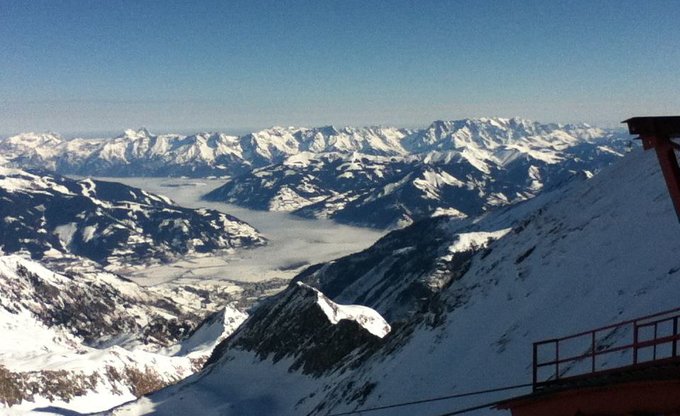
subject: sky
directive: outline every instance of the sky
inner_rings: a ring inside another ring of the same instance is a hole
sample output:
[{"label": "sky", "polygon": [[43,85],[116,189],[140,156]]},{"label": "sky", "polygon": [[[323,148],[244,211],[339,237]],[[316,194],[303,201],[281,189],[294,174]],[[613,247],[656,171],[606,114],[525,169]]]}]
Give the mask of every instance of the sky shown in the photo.
[{"label": "sky", "polygon": [[680,115],[680,0],[610,1],[606,0],[540,1],[399,1],[321,1],[201,1],[143,0],[83,1],[0,0],[0,135],[24,131],[89,132],[118,131],[145,126],[155,132],[212,130],[244,132],[276,125],[318,126],[329,125],[424,127],[434,120],[486,116],[521,117],[544,122],[585,122],[610,127],[633,115]]}]

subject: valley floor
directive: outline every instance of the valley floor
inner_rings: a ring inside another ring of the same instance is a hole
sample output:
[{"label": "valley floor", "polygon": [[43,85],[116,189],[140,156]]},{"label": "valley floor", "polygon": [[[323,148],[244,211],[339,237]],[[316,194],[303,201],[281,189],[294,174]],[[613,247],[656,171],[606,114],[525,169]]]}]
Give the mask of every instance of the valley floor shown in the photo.
[{"label": "valley floor", "polygon": [[103,180],[120,182],[130,186],[138,187],[146,191],[167,196],[182,206],[190,208],[209,208],[233,215],[257,228],[269,241],[267,246],[222,256],[207,255],[203,256],[188,256],[172,263],[120,270],[121,273],[143,286],[153,285],[180,279],[186,282],[207,281],[262,282],[277,278],[289,280],[309,265],[328,261],[360,251],[370,246],[387,232],[378,230],[341,225],[328,220],[306,220],[286,213],[250,210],[226,203],[203,201],[201,196],[222,185],[224,181],[219,179],[145,178],[97,178]]}]

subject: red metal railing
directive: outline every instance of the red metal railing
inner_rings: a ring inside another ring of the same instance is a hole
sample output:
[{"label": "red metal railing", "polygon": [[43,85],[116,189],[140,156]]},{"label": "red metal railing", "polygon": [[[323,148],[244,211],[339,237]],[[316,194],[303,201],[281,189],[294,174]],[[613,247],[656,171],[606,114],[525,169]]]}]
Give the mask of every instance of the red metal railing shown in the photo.
[{"label": "red metal railing", "polygon": [[680,308],[670,310],[560,338],[541,341],[533,344],[533,389],[537,390],[563,380],[606,372],[631,366],[646,365],[664,360],[680,360],[679,350],[680,338],[679,330]]}]

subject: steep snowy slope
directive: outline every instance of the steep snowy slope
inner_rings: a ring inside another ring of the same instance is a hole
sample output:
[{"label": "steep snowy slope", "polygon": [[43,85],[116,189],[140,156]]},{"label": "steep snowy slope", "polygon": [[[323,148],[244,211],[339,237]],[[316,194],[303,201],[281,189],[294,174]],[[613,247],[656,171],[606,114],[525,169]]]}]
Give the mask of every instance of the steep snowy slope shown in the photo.
[{"label": "steep snowy slope", "polygon": [[195,210],[179,207],[167,198],[147,193],[142,190],[115,183],[87,180],[78,181],[45,173],[30,173],[22,170],[0,167],[0,250],[5,253],[28,252],[35,259],[67,256],[73,254],[86,257],[105,265],[136,263],[152,259],[157,261],[180,254],[195,253],[207,253],[217,250],[249,247],[264,244],[264,240],[253,227],[231,216],[211,210]]},{"label": "steep snowy slope", "polygon": [[201,325],[201,306],[187,307],[112,274],[102,272],[58,274],[33,261],[17,256],[0,256],[0,328],[4,333],[0,347],[0,400],[0,413],[14,412],[47,406],[54,406],[85,411],[102,410],[175,382],[190,375],[200,367],[217,343],[232,332],[246,317],[229,305]]},{"label": "steep snowy slope", "polygon": [[[294,319],[296,310],[289,301],[300,288],[296,283],[261,309],[241,327],[235,336],[223,342],[205,370],[184,382],[114,411],[115,415],[199,413],[208,415],[303,414],[325,414],[531,381],[531,342],[583,330],[678,306],[680,230],[653,153],[635,153],[588,181],[576,181],[558,190],[470,222],[435,220],[440,232],[419,234],[440,252],[424,263],[421,278],[426,280],[440,271],[437,262],[453,264],[450,279],[434,279],[443,285],[419,311],[393,322],[391,333],[378,341],[347,337],[347,342],[354,343],[354,353],[343,352],[339,360],[328,360],[313,372],[304,371],[304,363],[314,363],[313,357],[304,358],[309,350],[324,351],[325,340],[295,343],[296,339],[306,340],[323,324],[318,321],[305,332],[296,332],[290,337],[264,318],[282,309]],[[396,234],[390,245],[374,252],[375,271],[364,265],[346,293],[340,285],[330,299],[357,299],[373,289],[376,279],[388,281],[395,287],[412,280],[413,267],[402,274],[397,267],[385,274],[380,260],[388,246],[395,262],[424,255],[413,251],[415,235],[408,236],[401,246]],[[434,415],[514,394],[510,392],[497,395],[438,402],[371,413],[378,415]],[[332,292],[332,283],[342,276],[339,270],[325,276],[332,263],[300,278]],[[258,338],[247,344],[239,343],[239,334],[266,333],[268,339],[279,340],[263,350]],[[399,310],[399,299],[389,302],[389,294],[384,301],[375,303],[384,311]],[[296,321],[287,320],[287,326],[303,328],[306,315],[302,307]],[[345,278],[354,278],[353,262],[346,262]],[[372,255],[371,249],[355,256]],[[281,345],[294,345],[294,348],[276,348]]]},{"label": "steep snowy slope", "polygon": [[287,291],[278,297],[274,308],[261,308],[256,311],[246,327],[236,331],[229,341],[221,344],[212,356],[213,360],[229,353],[230,348],[241,348],[257,352],[259,358],[264,359],[271,356],[275,363],[285,357],[295,357],[290,369],[299,370],[306,374],[321,374],[330,366],[342,360],[354,360],[353,354],[356,345],[377,345],[391,330],[390,325],[376,312],[368,307],[356,305],[339,305],[329,299],[317,290],[298,281]]}]

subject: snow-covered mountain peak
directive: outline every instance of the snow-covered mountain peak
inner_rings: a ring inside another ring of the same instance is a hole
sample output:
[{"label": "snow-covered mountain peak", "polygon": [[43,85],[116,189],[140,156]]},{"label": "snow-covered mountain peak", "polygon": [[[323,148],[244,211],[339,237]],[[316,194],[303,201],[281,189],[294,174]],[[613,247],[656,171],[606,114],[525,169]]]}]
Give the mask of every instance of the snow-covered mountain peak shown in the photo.
[{"label": "snow-covered mountain peak", "polygon": [[298,132],[307,130],[306,128],[293,126],[272,126],[272,127],[252,132],[245,136],[251,136],[259,138],[265,138],[287,136],[291,136]]},{"label": "snow-covered mountain peak", "polygon": [[562,161],[564,152],[572,148],[609,136],[607,131],[585,125],[542,124],[528,120],[517,118],[508,119],[502,118],[480,118],[449,121],[436,121],[426,129],[411,135],[404,140],[404,146],[411,151],[426,154],[425,158],[431,158],[430,154],[441,154],[435,158],[441,158],[442,153],[450,153],[461,156],[480,170],[488,172],[490,165],[504,165],[520,157],[528,157],[552,164]]},{"label": "snow-covered mountain peak", "polygon": [[28,132],[8,137],[2,140],[4,149],[3,153],[3,157],[10,160],[18,157],[35,158],[49,158],[54,156],[56,147],[65,142],[59,134],[50,132],[40,133]]},{"label": "snow-covered mountain peak", "polygon": [[122,135],[116,137],[119,138],[127,139],[131,140],[146,139],[153,137],[149,131],[145,127],[141,127],[137,129],[126,129]]},{"label": "snow-covered mountain peak", "polygon": [[7,141],[28,146],[34,147],[45,144],[57,144],[63,141],[63,138],[58,133],[52,132],[45,132],[41,133],[31,132],[27,132],[16,135],[7,138]]}]

